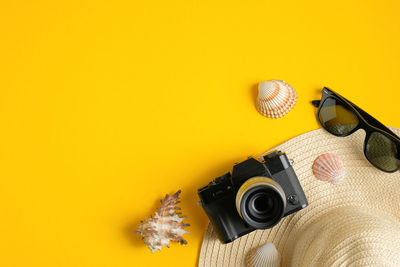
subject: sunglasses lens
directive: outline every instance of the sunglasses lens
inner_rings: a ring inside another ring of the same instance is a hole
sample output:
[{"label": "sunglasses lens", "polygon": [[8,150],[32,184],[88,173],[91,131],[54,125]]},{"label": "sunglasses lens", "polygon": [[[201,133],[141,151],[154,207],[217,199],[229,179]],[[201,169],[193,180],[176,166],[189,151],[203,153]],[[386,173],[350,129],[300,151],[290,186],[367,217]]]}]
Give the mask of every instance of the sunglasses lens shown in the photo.
[{"label": "sunglasses lens", "polygon": [[350,132],[355,128],[356,128],[359,122],[357,116],[344,104],[341,101],[331,97],[328,97],[323,103],[319,111],[319,120],[324,128],[331,133],[338,136],[346,134]]},{"label": "sunglasses lens", "polygon": [[369,160],[375,165],[383,170],[388,172],[392,172],[399,169],[400,165],[399,146],[393,141],[389,138],[382,134],[378,132],[373,132],[370,136],[367,142],[366,147],[366,154]]}]

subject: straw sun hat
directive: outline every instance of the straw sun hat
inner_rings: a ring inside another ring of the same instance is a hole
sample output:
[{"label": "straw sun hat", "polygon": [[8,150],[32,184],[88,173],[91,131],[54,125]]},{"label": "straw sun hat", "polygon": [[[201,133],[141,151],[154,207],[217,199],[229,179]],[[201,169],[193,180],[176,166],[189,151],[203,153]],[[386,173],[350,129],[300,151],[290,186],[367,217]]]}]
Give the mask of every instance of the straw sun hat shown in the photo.
[{"label": "straw sun hat", "polygon": [[[378,170],[369,163],[363,153],[363,143],[365,135],[364,131],[358,131],[347,137],[339,138],[328,133],[321,128],[296,137],[274,148],[286,152],[288,158],[295,160],[293,166],[309,202],[308,207],[284,218],[273,228],[266,230],[257,230],[230,243],[224,245],[219,241],[214,233],[211,224],[207,228],[202,244],[198,266],[246,266],[246,258],[251,251],[268,242],[273,242],[281,256],[281,266],[400,266],[400,172],[388,174]],[[339,155],[343,161],[347,175],[341,183],[334,184],[317,180],[312,173],[312,165],[316,157],[327,152]],[[395,128],[390,129],[399,135],[400,130]]]}]

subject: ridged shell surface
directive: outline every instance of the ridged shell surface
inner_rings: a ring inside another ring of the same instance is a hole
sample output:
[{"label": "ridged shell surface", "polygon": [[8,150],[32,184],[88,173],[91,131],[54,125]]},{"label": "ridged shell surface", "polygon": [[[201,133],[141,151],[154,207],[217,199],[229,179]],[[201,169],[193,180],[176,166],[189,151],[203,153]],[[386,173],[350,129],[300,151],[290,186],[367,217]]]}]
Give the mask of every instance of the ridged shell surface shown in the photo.
[{"label": "ridged shell surface", "polygon": [[316,158],[313,164],[312,169],[314,175],[317,179],[330,182],[336,184],[342,181],[346,175],[343,162],[338,155],[330,153],[326,153],[321,155]]},{"label": "ridged shell surface", "polygon": [[187,217],[179,217],[180,213],[175,211],[181,209],[176,206],[179,202],[179,195],[181,191],[180,190],[171,196],[167,195],[161,202],[161,206],[155,214],[155,215],[142,221],[137,230],[136,233],[141,234],[144,242],[149,248],[153,252],[157,250],[161,250],[162,247],[169,247],[169,242],[172,241],[180,242],[182,244],[187,244],[187,241],[183,239],[182,235],[188,233],[184,228],[190,225],[182,222]]},{"label": "ridged shell surface", "polygon": [[254,267],[279,267],[280,265],[280,256],[278,251],[273,243],[267,243],[262,246],[250,252],[247,258],[247,266]]},{"label": "ridged shell surface", "polygon": [[258,86],[258,96],[256,102],[256,107],[259,112],[263,115],[270,118],[279,118],[285,115],[292,109],[295,104],[297,100],[297,93],[295,89],[291,86],[285,82],[281,80],[262,81]]}]

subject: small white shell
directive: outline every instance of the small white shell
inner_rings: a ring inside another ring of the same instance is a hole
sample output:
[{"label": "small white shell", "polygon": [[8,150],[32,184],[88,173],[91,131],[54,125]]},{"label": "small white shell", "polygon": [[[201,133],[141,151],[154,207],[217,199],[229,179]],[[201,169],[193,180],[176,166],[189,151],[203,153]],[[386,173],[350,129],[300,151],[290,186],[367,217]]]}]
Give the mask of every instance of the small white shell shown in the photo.
[{"label": "small white shell", "polygon": [[267,243],[262,246],[252,251],[248,254],[247,261],[247,265],[253,267],[279,267],[280,265],[281,258],[278,251],[273,243]]},{"label": "small white shell", "polygon": [[327,181],[336,184],[343,180],[346,175],[343,162],[338,155],[329,153],[320,155],[316,158],[312,167],[313,173],[316,178],[323,181]]},{"label": "small white shell", "polygon": [[279,118],[285,115],[292,109],[295,104],[297,100],[297,94],[295,89],[291,86],[285,82],[280,80],[262,81],[258,86],[258,96],[256,102],[256,107],[259,112],[263,115],[270,118]]}]

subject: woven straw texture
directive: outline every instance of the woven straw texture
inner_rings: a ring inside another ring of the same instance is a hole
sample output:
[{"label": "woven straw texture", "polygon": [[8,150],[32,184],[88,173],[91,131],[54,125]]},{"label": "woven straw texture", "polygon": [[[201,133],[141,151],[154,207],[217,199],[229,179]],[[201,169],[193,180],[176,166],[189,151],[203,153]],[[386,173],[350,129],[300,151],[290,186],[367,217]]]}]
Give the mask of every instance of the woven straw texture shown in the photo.
[{"label": "woven straw texture", "polygon": [[[252,250],[267,242],[274,243],[282,257],[281,266],[400,266],[400,172],[389,174],[379,171],[368,162],[363,153],[364,131],[359,131],[347,137],[341,138],[335,137],[321,128],[296,137],[274,148],[287,153],[288,157],[294,160],[294,168],[308,199],[309,206],[302,210],[286,217],[277,226],[267,230],[257,230],[226,245],[221,244],[213,232],[212,225],[208,226],[204,237],[199,260],[199,266],[246,266],[246,255]],[[340,183],[336,185],[318,180],[313,176],[311,167],[316,157],[327,152],[338,154],[343,161],[348,176]],[[400,135],[400,129],[391,128],[396,134]]]}]

